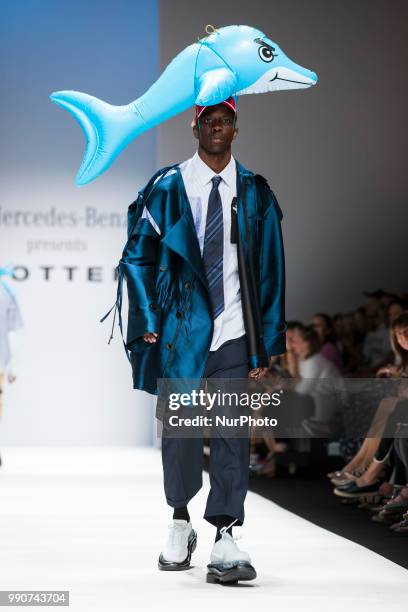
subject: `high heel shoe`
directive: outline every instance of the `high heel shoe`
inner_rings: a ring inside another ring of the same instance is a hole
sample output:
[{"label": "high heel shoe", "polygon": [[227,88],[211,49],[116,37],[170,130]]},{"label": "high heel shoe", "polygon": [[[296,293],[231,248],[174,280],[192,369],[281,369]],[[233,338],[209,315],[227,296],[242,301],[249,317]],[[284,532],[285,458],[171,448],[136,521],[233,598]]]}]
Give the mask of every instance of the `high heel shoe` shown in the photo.
[{"label": "high heel shoe", "polygon": [[342,476],[331,478],[331,482],[335,487],[341,486],[354,481],[358,478],[368,469],[368,465],[362,468],[358,469],[351,472],[347,472],[347,471],[339,473]]},{"label": "high heel shoe", "polygon": [[408,512],[405,512],[402,517],[402,520],[398,523],[394,525],[391,526],[392,529],[394,527],[393,531],[397,533],[404,533],[404,534],[408,533]]},{"label": "high heel shoe", "polygon": [[391,499],[389,501],[385,506],[383,512],[386,513],[404,512],[404,511],[408,510],[408,487],[401,487],[395,496]]},{"label": "high heel shoe", "polygon": [[352,468],[348,466],[346,466],[340,470],[335,471],[327,473],[326,475],[328,479],[339,478],[344,478],[346,474],[347,475],[353,474],[360,468],[356,468],[352,469]]},{"label": "high heel shoe", "polygon": [[350,482],[345,485],[335,488],[334,493],[337,496],[348,498],[358,498],[362,496],[367,493],[377,494],[382,481],[378,480],[371,484],[362,486],[358,486],[355,481]]}]

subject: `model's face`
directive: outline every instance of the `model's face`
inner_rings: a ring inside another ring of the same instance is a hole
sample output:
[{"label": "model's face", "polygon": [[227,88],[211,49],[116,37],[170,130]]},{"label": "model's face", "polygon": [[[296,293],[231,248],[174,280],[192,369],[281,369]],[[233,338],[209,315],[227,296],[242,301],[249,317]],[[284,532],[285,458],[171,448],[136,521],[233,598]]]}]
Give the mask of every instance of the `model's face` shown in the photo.
[{"label": "model's face", "polygon": [[408,327],[402,328],[404,327],[399,327],[395,329],[396,338],[398,342],[398,343],[403,349],[408,351]]},{"label": "model's face", "polygon": [[232,141],[235,139],[238,133],[238,129],[234,127],[235,113],[224,104],[220,104],[206,108],[198,121],[198,125],[193,128],[194,135],[199,141],[200,147],[210,154],[219,154],[230,150]]}]

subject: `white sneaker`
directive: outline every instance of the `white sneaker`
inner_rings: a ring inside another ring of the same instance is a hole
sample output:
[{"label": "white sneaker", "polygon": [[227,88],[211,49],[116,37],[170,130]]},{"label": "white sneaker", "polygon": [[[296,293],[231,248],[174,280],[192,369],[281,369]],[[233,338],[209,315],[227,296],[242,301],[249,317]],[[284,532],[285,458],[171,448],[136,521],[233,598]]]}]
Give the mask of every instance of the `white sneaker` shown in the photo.
[{"label": "white sneaker", "polygon": [[229,566],[231,567],[241,562],[252,563],[248,553],[240,550],[235,542],[235,539],[226,530],[222,535],[221,539],[215,542],[210,556],[210,560],[211,564],[221,565],[225,567]]},{"label": "white sneaker", "polygon": [[235,583],[239,580],[253,580],[256,576],[256,572],[254,568],[251,564],[251,560],[248,553],[240,550],[235,542],[239,537],[232,537],[227,530],[238,520],[236,519],[230,526],[221,528],[221,539],[214,543],[210,557],[210,563],[207,567],[208,571],[207,576],[207,582]]},{"label": "white sneaker", "polygon": [[197,534],[192,528],[191,522],[179,519],[174,519],[173,522],[169,527],[168,537],[164,548],[158,560],[158,566],[160,570],[174,571],[188,569],[190,565],[191,556],[195,549],[197,544]]}]

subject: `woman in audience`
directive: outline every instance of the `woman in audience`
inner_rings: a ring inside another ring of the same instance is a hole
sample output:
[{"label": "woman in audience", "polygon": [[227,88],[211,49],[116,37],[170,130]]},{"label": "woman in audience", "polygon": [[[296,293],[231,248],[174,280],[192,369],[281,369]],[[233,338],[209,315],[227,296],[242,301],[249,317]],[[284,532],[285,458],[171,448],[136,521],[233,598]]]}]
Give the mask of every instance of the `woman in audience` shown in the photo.
[{"label": "woman in audience", "polygon": [[[299,374],[301,379],[317,379],[340,375],[338,368],[320,352],[321,345],[319,337],[313,327],[302,325],[293,330],[291,349],[298,359],[298,366]],[[303,387],[306,388],[305,385],[299,385],[299,389]]]},{"label": "woman in audience", "polygon": [[[399,489],[399,496],[394,501],[398,504],[404,503],[408,509],[408,487],[404,486],[408,482],[408,477],[405,464],[398,455],[392,454],[394,447],[394,439],[398,433],[402,423],[407,425],[408,417],[408,385],[403,383],[400,387],[400,398],[394,410],[387,420],[382,437],[379,441],[378,447],[373,459],[362,476],[355,480],[339,486],[334,491],[335,494],[342,497],[359,497],[366,493],[377,493],[384,479],[385,469],[391,462],[393,469],[393,483],[397,485]],[[407,346],[408,344],[408,328],[407,330]]]},{"label": "woman in audience", "polygon": [[399,300],[395,299],[388,305],[387,310],[387,315],[388,325],[392,325],[393,321],[403,313],[405,309],[404,308],[403,303]]},{"label": "woman in audience", "polygon": [[[390,336],[391,345],[395,356],[394,363],[380,368],[377,373],[377,377],[387,377],[395,379],[395,393],[383,399],[380,403],[367,436],[358,452],[348,464],[339,472],[328,474],[335,486],[342,486],[351,481],[355,481],[358,486],[365,486],[381,472],[381,466],[373,461],[380,444],[387,421],[400,401],[406,397],[407,389],[406,381],[402,381],[398,379],[408,377],[408,311],[404,311],[400,316],[393,320],[391,325]],[[379,457],[379,461],[384,458]]]},{"label": "woman in audience", "polygon": [[361,337],[354,324],[354,314],[337,314],[332,318],[333,339],[341,355],[343,365],[342,369],[343,373],[354,373],[358,368],[361,362],[362,345],[364,337]]},{"label": "woman in audience", "polygon": [[341,374],[337,367],[320,353],[320,342],[316,331],[310,326],[303,326],[295,329],[293,333],[292,346],[293,351],[299,360],[299,376],[295,381],[294,389],[298,394],[311,396],[315,404],[315,412],[313,417],[303,422],[303,426],[311,435],[322,434],[329,428],[337,408],[337,401],[331,384],[322,384],[322,379],[340,378]]},{"label": "woman in audience", "polygon": [[343,371],[343,361],[340,352],[335,343],[332,333],[332,324],[331,317],[325,313],[316,313],[312,319],[312,326],[319,338],[320,344],[320,354],[333,363],[339,371]]}]

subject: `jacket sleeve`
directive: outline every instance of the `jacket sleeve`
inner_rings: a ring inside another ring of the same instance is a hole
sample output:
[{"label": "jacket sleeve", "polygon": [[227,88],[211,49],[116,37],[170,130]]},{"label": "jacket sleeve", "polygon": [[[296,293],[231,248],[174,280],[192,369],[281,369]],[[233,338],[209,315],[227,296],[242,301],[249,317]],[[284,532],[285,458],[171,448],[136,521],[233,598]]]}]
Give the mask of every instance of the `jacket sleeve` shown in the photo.
[{"label": "jacket sleeve", "polygon": [[281,226],[283,215],[275,196],[266,183],[263,187],[263,200],[265,205],[262,224],[260,255],[260,307],[263,325],[265,347],[268,357],[285,353],[286,349],[285,292],[285,265],[283,241]]},{"label": "jacket sleeve", "polygon": [[143,334],[149,332],[159,332],[161,314],[157,299],[155,287],[155,274],[158,250],[160,238],[157,232],[146,217],[140,217],[124,249],[120,264],[122,272],[126,279],[129,305],[126,348],[130,350],[141,350],[145,345]]}]

